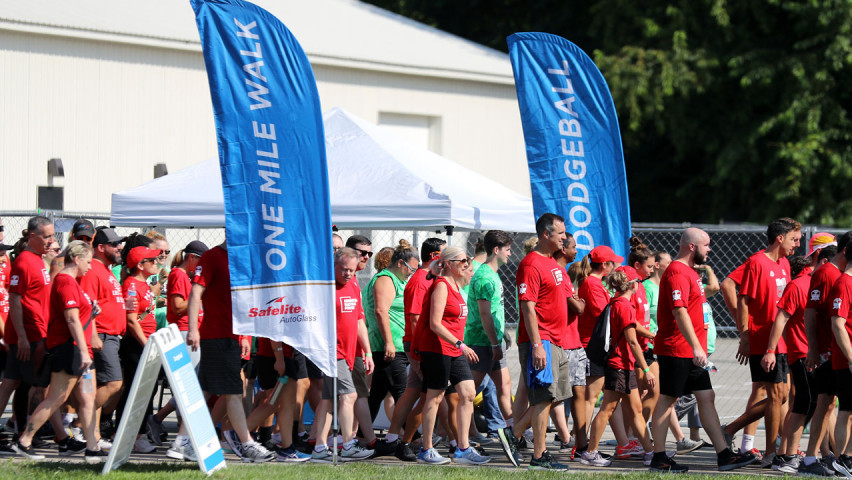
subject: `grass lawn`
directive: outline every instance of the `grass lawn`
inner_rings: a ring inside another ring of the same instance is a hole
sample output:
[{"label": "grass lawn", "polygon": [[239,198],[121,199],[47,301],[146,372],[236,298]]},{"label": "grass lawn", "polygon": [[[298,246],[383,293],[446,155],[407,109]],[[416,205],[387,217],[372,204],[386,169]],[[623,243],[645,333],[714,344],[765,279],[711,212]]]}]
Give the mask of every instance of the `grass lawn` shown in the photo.
[{"label": "grass lawn", "polygon": [[[334,466],[328,465],[290,465],[276,464],[248,465],[229,463],[225,470],[216,472],[211,478],[218,479],[239,479],[256,480],[266,478],[297,478],[301,480],[376,480],[389,477],[395,480],[470,479],[493,480],[497,475],[515,478],[546,479],[565,479],[565,473],[504,469],[506,468],[434,466],[416,465],[392,466],[363,463]],[[35,479],[53,479],[60,478],[87,479],[103,478],[100,474],[102,467],[68,462],[27,462],[8,460],[0,463],[0,478]],[[162,463],[158,464],[126,464],[105,478],[119,480],[150,480],[184,478],[205,479],[205,475],[193,464]],[[676,477],[683,480],[735,478],[739,480],[766,478],[765,476],[736,474],[689,474]],[[580,472],[575,470],[569,474],[573,477],[600,478],[624,478],[626,473]],[[650,474],[644,469],[629,472],[630,479],[643,480],[675,477]]]}]

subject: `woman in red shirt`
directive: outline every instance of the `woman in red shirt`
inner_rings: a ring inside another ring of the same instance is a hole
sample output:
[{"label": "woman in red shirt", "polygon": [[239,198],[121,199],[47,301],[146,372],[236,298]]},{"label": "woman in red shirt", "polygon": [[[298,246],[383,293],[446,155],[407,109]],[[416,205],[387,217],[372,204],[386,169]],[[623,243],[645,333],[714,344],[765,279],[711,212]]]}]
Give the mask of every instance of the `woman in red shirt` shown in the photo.
[{"label": "woman in red shirt", "polygon": [[95,390],[91,341],[97,334],[95,327],[92,301],[79,285],[78,280],[88,272],[92,261],[92,247],[83,241],[72,241],[65,250],[63,269],[55,276],[51,286],[46,347],[50,355],[51,379],[46,398],[40,403],[31,416],[26,430],[20,436],[16,448],[25,452],[31,458],[33,436],[52,414],[64,404],[73,390],[76,396],[78,412],[86,439],[86,450],[85,455],[87,463],[101,463],[107,454],[100,449],[95,431],[94,416]]},{"label": "woman in red shirt", "polygon": [[449,383],[454,386],[459,397],[459,404],[456,410],[458,431],[457,446],[452,458],[455,463],[478,464],[486,463],[490,458],[481,455],[469,445],[468,432],[473,410],[473,401],[476,394],[469,363],[477,362],[478,358],[475,352],[462,342],[467,316],[467,306],[460,292],[460,287],[464,284],[467,270],[471,268],[470,260],[460,247],[448,247],[442,251],[438,262],[432,262],[429,275],[436,278],[425,296],[421,319],[416,326],[411,349],[416,356],[420,356],[420,367],[427,392],[422,414],[422,446],[417,458],[418,463],[443,464],[451,461],[441,456],[432,446],[432,435],[439,406]]},{"label": "woman in red shirt", "polygon": [[653,453],[653,447],[648,430],[642,415],[642,405],[636,383],[636,376],[633,370],[635,365],[645,373],[644,382],[648,388],[653,388],[657,381],[645,362],[641,346],[637,338],[635,311],[630,299],[638,289],[638,279],[631,279],[623,272],[614,272],[605,277],[606,284],[616,293],[610,304],[610,333],[613,343],[610,347],[610,355],[604,370],[604,393],[599,412],[592,423],[589,447],[583,454],[583,463],[599,466],[608,466],[612,461],[603,458],[597,450],[603,432],[618,403],[623,400],[632,414],[632,430],[640,435],[640,442],[645,452],[646,464],[649,464]]}]

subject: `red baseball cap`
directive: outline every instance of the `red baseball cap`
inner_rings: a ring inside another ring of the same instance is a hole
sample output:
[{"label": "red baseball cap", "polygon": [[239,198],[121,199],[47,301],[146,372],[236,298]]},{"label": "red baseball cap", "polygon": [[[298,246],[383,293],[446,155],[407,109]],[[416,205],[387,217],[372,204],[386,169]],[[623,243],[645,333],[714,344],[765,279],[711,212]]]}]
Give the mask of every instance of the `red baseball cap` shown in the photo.
[{"label": "red baseball cap", "polygon": [[142,260],[150,258],[157,258],[162,251],[158,249],[154,250],[141,246],[131,249],[127,257],[127,265],[130,270],[133,270]]},{"label": "red baseball cap", "polygon": [[624,260],[623,258],[615,254],[613,250],[610,247],[603,245],[596,247],[592,249],[589,255],[591,262],[596,263],[602,263],[612,261],[620,265]]},{"label": "red baseball cap", "polygon": [[615,271],[625,273],[629,281],[630,280],[641,280],[637,271],[633,267],[629,266],[622,265],[622,266],[617,267]]}]

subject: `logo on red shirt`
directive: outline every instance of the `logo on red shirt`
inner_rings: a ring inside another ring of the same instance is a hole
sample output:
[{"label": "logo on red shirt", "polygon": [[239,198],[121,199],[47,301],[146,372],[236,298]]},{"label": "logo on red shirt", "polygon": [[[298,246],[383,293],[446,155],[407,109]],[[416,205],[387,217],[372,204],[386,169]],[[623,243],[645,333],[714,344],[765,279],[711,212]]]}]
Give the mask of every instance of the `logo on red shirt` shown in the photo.
[{"label": "logo on red shirt", "polygon": [[459,318],[462,319],[467,317],[468,315],[468,308],[466,304],[459,304],[460,313]]},{"label": "logo on red shirt", "polygon": [[525,283],[521,283],[518,287],[519,294],[525,294],[527,290],[527,286]]},{"label": "logo on red shirt", "polygon": [[835,310],[839,310],[841,306],[842,302],[842,299],[840,298],[835,298],[833,304],[833,309]]},{"label": "logo on red shirt", "polygon": [[346,313],[353,312],[357,306],[358,302],[358,299],[350,297],[340,297],[340,307],[342,313]]},{"label": "logo on red shirt", "polygon": [[673,301],[677,301],[681,300],[681,294],[680,290],[674,290],[672,293],[672,295]]},{"label": "logo on red shirt", "polygon": [[556,285],[561,285],[561,284],[563,280],[563,271],[560,267],[556,269],[552,269],[551,272],[553,275]]},{"label": "logo on red shirt", "polygon": [[811,292],[811,297],[809,298],[813,301],[819,301],[820,299],[821,294],[820,290],[816,289]]},{"label": "logo on red shirt", "polygon": [[17,286],[19,282],[19,276],[17,275],[12,275],[10,281],[10,286]]}]

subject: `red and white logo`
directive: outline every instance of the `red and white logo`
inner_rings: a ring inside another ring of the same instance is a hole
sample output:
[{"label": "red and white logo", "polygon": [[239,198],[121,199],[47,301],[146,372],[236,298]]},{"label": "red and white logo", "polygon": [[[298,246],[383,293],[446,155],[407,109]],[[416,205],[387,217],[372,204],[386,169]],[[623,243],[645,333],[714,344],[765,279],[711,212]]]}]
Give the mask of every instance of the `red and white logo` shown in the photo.
[{"label": "red and white logo", "polygon": [[812,290],[811,293],[810,300],[815,301],[819,301],[821,296],[821,294],[820,290],[816,289],[814,290]]},{"label": "red and white logo", "polygon": [[841,306],[842,302],[842,299],[840,298],[835,298],[833,302],[833,310],[839,310]]},{"label": "red and white logo", "polygon": [[552,269],[551,272],[554,278],[556,285],[561,285],[563,280],[563,270],[560,268],[555,268],[557,269]]},{"label": "red and white logo", "polygon": [[681,300],[681,291],[679,290],[674,290],[672,293],[672,297],[673,301],[677,301]]},{"label": "red and white logo", "polygon": [[356,309],[358,302],[358,298],[351,297],[346,296],[346,297],[339,297],[340,305],[340,309],[341,313],[348,313],[352,312]]},{"label": "red and white logo", "polygon": [[525,283],[521,283],[518,287],[519,294],[525,294],[527,290],[527,286]]}]

